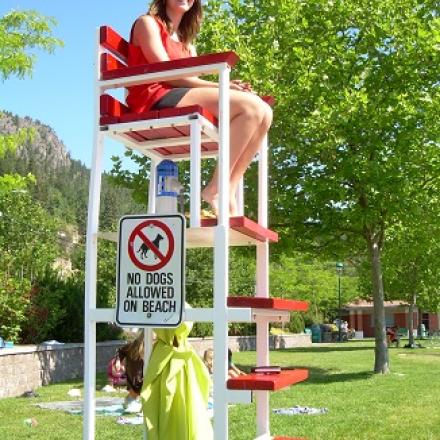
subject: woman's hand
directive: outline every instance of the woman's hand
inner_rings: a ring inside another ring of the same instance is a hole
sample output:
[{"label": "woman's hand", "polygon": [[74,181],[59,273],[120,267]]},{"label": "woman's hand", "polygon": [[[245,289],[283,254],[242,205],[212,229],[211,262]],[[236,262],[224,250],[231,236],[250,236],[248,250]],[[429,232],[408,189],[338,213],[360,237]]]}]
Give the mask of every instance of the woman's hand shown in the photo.
[{"label": "woman's hand", "polygon": [[232,80],[230,83],[230,87],[232,90],[236,90],[245,92],[254,93],[252,89],[250,84],[246,82],[244,82],[240,80]]}]

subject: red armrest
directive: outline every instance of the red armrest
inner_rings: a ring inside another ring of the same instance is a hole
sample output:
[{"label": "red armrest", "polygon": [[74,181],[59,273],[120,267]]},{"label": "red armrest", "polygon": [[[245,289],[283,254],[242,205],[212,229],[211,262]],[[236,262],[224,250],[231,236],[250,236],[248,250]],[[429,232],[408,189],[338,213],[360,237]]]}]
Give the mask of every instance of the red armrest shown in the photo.
[{"label": "red armrest", "polygon": [[100,68],[102,73],[115,70],[118,69],[124,69],[128,67],[114,57],[109,53],[103,53],[101,56]]},{"label": "red armrest", "polygon": [[226,63],[232,67],[238,62],[239,58],[234,52],[225,52],[223,53],[203,55],[195,57],[190,57],[174,60],[148,64],[131,67],[118,68],[107,72],[102,72],[102,79],[106,80],[143,74],[161,72],[169,70],[179,69],[221,63]]}]

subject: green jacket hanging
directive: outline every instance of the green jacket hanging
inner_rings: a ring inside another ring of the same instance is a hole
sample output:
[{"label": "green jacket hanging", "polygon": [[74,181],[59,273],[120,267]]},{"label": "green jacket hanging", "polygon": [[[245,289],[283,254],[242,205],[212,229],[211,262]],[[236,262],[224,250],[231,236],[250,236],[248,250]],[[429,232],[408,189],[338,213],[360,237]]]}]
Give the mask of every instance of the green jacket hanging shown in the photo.
[{"label": "green jacket hanging", "polygon": [[207,406],[210,381],[209,374],[205,366],[190,344],[187,339],[192,327],[192,323],[185,322],[175,329],[154,329],[158,339],[154,345],[149,363],[146,370],[141,394],[144,418],[147,430],[147,440],[213,440],[213,434],[212,426],[207,411]]}]

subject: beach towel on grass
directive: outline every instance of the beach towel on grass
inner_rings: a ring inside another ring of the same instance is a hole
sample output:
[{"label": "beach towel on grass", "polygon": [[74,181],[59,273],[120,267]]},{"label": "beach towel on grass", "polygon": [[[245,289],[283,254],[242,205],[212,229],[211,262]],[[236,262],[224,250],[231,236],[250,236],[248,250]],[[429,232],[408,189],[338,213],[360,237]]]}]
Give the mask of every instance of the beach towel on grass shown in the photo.
[{"label": "beach towel on grass", "polygon": [[301,415],[306,414],[308,415],[325,414],[328,412],[328,408],[317,408],[297,406],[293,406],[295,407],[287,408],[273,409],[273,413],[275,414],[282,415]]}]

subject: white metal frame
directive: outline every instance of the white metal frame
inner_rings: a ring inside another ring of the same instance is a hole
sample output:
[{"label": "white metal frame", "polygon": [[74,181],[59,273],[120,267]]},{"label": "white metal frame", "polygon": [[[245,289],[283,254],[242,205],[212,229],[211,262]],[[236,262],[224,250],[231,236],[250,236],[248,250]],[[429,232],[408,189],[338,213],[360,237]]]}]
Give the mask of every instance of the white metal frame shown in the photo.
[{"label": "white metal frame", "polygon": [[[268,227],[268,219],[267,215],[268,209],[268,153],[267,136],[264,140],[259,153],[258,176],[258,223],[264,227]],[[257,256],[256,267],[257,271],[256,288],[256,297],[269,297],[269,245],[267,241],[262,243],[257,244]],[[256,343],[257,347],[257,365],[262,366],[270,364],[269,359],[269,352],[268,325],[270,318],[263,316],[257,319],[257,339]],[[266,392],[255,392],[256,397],[257,415],[257,436],[270,436],[269,421],[269,394]]]},{"label": "white metal frame", "polygon": [[[218,155],[219,173],[219,215],[214,234],[214,307],[210,309],[185,309],[185,319],[195,321],[212,321],[214,325],[214,440],[228,440],[228,402],[250,403],[252,394],[248,391],[230,391],[226,389],[227,371],[228,321],[257,322],[257,365],[269,365],[268,321],[287,321],[290,313],[270,310],[256,310],[248,308],[228,308],[227,299],[229,292],[229,254],[230,238],[229,217],[229,178],[230,172],[229,123],[230,119],[229,96],[230,67],[224,63],[178,69],[104,81],[100,79],[99,62],[102,52],[97,34],[95,93],[94,143],[90,183],[87,232],[85,296],[85,349],[84,396],[85,402],[83,440],[95,439],[96,340],[96,322],[110,322],[115,320],[115,309],[96,309],[97,249],[101,177],[103,159],[104,139],[108,137],[121,141],[129,148],[136,149],[151,158],[148,207],[148,213],[155,213],[156,166],[162,158],[153,148],[180,143],[190,142],[191,191],[190,196],[190,230],[200,231],[201,177],[201,159],[207,157],[213,157],[213,152],[201,152],[201,142],[210,139],[219,143]],[[219,73],[219,118],[218,129],[200,115],[190,115],[109,125],[103,128],[99,124],[99,100],[105,90],[156,81],[204,74]],[[157,142],[147,141],[140,145],[124,134],[125,131],[177,125],[190,125],[190,138]],[[267,138],[260,149],[258,192],[259,196],[258,209],[258,223],[267,228]],[[267,242],[257,243],[257,273],[256,296],[269,297],[268,274],[269,251]],[[269,403],[268,392],[256,392],[257,402],[257,436],[259,440],[269,439]],[[145,359],[147,364],[151,352],[152,344],[152,330],[148,327],[145,331]],[[241,180],[237,194],[239,213],[244,214],[243,182]],[[166,157],[173,160],[188,159],[187,155],[178,154]]]}]

